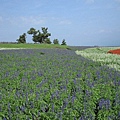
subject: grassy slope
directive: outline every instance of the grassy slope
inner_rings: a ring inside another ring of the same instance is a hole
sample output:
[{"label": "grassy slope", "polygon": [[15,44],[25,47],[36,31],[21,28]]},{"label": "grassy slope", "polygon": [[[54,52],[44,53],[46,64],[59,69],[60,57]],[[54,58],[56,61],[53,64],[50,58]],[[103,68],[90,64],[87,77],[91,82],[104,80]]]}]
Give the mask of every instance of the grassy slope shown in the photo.
[{"label": "grassy slope", "polygon": [[0,44],[0,48],[35,48],[33,49],[37,48],[35,49],[44,48],[61,48],[65,49],[69,47],[64,45],[60,45],[46,44]]}]

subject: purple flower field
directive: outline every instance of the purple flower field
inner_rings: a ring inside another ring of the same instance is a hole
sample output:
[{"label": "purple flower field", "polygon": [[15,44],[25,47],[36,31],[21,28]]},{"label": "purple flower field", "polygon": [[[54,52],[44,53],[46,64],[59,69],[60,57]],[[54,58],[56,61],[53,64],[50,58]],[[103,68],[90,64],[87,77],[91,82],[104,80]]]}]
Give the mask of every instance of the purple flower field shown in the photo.
[{"label": "purple flower field", "polygon": [[119,120],[120,118],[120,73],[114,69],[110,69],[106,66],[101,66],[100,62],[94,62],[76,54],[74,50],[60,49],[23,49],[18,50],[1,50],[0,53],[0,120]]}]

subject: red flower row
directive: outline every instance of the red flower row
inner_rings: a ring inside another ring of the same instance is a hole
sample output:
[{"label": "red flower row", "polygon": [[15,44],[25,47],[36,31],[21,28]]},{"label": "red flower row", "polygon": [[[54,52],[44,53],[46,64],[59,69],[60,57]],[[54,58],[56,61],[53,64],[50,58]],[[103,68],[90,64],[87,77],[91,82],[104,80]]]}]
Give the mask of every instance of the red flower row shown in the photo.
[{"label": "red flower row", "polygon": [[106,53],[116,54],[120,55],[120,49],[116,49],[114,50],[110,50]]}]

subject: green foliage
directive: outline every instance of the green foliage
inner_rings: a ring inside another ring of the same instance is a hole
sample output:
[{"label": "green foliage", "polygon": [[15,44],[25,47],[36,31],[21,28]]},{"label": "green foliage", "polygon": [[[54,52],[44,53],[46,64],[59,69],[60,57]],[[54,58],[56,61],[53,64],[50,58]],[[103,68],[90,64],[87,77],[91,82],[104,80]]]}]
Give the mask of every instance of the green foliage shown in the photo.
[{"label": "green foliage", "polygon": [[53,42],[53,44],[59,44],[59,40],[58,39],[54,39]]},{"label": "green foliage", "polygon": [[41,33],[40,30],[36,30],[35,28],[30,28],[30,30],[26,33],[34,35],[33,36],[33,40],[36,44],[37,42],[40,43],[45,43],[52,44],[49,42],[51,41],[47,39],[50,39],[47,37],[51,36],[51,33],[48,33],[48,28],[42,27],[42,29],[41,27],[42,31]]},{"label": "green foliage", "polygon": [[50,38],[46,38],[44,43],[51,44],[52,42],[51,43]]},{"label": "green foliage", "polygon": [[27,43],[25,44],[0,44],[0,49],[3,48],[9,49],[9,48],[13,49],[11,48],[19,48],[24,49],[22,48],[34,49],[32,48],[36,49],[47,48],[54,48],[67,49],[68,47],[69,46],[64,46],[56,44],[43,44],[45,43],[41,44],[37,44],[29,43],[31,44]]},{"label": "green foliage", "polygon": [[[98,62],[94,62],[90,60],[86,59],[81,56],[76,55],[74,51],[65,49],[47,49],[34,49],[12,50],[6,50],[0,51],[0,64],[1,62],[0,77],[0,119],[14,120],[18,119],[23,120],[29,119],[34,120],[57,120],[61,119],[66,120],[81,120],[79,119],[88,120],[119,120],[120,116],[120,82],[119,84],[120,78],[120,72],[113,70],[115,69],[110,69],[106,66],[101,66]],[[46,45],[49,46],[56,46],[54,45]]]},{"label": "green foliage", "polygon": [[32,35],[33,33],[33,35],[36,34],[37,34],[37,32],[35,28],[30,28],[29,32],[28,30],[27,33]]},{"label": "green foliage", "polygon": [[64,38],[61,45],[67,45],[65,40]]},{"label": "green foliage", "polygon": [[15,41],[18,41],[18,43],[26,43],[26,33],[23,33],[23,34],[19,36],[19,38]]}]

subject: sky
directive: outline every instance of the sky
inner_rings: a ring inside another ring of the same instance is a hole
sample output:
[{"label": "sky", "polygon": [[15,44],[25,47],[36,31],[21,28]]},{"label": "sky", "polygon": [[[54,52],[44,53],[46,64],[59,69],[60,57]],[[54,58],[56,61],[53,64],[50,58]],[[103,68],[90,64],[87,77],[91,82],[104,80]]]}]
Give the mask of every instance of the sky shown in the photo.
[{"label": "sky", "polygon": [[[41,31],[41,27],[46,27],[48,28],[48,32],[51,33],[50,40],[53,41],[54,39],[58,39],[60,43],[61,43],[64,38],[68,46],[74,46],[120,46],[120,0],[23,0],[0,0],[0,42],[16,42],[16,39],[18,39],[20,35],[27,32],[32,27],[36,29]],[[33,43],[32,38],[32,36],[27,34],[27,40],[26,38],[27,43]]]}]

